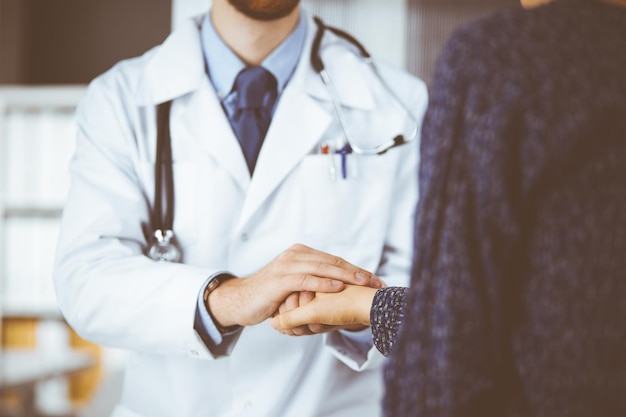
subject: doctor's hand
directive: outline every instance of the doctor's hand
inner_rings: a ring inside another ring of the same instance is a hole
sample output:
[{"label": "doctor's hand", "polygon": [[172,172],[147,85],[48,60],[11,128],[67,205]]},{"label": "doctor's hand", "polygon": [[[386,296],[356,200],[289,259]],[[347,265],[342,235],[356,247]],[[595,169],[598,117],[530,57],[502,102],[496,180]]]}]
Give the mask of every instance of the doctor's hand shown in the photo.
[{"label": "doctor's hand", "polygon": [[326,332],[330,328],[334,330],[338,328],[348,328],[354,327],[361,329],[370,326],[370,311],[374,296],[378,289],[362,286],[346,285],[343,291],[332,293],[315,293],[310,301],[301,304],[296,308],[285,310],[272,318],[271,323],[272,327],[284,334],[293,335],[311,334],[304,329],[314,333]]},{"label": "doctor's hand", "polygon": [[216,323],[226,328],[233,325],[247,326],[257,324],[273,316],[280,306],[291,294],[306,291],[313,293],[332,293],[342,291],[346,284],[382,287],[382,282],[374,275],[340,258],[297,243],[277,256],[273,261],[256,273],[248,277],[244,278],[226,280],[209,295],[208,304],[211,313]]}]

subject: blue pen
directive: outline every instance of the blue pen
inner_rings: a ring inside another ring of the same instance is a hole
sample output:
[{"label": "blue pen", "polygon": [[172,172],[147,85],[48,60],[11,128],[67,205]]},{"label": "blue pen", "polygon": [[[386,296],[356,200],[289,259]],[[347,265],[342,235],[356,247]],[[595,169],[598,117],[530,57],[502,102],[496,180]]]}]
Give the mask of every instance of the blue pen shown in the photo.
[{"label": "blue pen", "polygon": [[346,143],[340,150],[339,152],[341,156],[341,160],[342,178],[346,179],[348,175],[347,168],[347,155],[351,153],[352,149],[349,144],[350,143]]}]

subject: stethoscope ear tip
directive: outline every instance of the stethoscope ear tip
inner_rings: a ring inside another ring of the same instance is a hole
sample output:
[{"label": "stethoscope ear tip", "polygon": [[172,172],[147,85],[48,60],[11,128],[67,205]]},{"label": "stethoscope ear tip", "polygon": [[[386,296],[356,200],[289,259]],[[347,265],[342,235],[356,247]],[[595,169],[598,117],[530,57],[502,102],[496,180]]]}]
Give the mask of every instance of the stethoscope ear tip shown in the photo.
[{"label": "stethoscope ear tip", "polygon": [[399,134],[401,135],[397,135],[393,140],[394,144],[393,146],[399,146],[404,144],[407,143],[407,142],[403,135]]},{"label": "stethoscope ear tip", "polygon": [[404,137],[404,136],[400,134],[393,138],[393,144],[390,146],[385,147],[383,150],[377,153],[378,155],[382,155],[386,153],[389,149],[409,143],[408,142]]}]

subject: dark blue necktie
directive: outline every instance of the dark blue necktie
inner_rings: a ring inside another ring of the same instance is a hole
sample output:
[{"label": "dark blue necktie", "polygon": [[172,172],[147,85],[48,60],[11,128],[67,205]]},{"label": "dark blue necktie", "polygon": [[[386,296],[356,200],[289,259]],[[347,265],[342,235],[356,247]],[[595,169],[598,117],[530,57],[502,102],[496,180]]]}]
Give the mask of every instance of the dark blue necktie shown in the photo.
[{"label": "dark blue necktie", "polygon": [[277,95],[277,82],[273,75],[262,67],[249,67],[241,71],[236,78],[234,87],[237,92],[236,109],[231,121],[233,129],[240,143],[251,175],[252,175],[262,143],[270,124],[272,111]]}]

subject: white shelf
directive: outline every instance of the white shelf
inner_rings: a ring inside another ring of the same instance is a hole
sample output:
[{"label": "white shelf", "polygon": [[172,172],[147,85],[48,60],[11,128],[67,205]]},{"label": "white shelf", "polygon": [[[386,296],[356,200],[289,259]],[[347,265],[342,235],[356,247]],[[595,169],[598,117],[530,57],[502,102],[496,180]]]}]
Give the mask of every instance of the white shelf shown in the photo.
[{"label": "white shelf", "polygon": [[8,205],[4,207],[3,213],[4,219],[17,218],[59,218],[62,214],[63,208],[58,206],[48,206],[44,204],[40,205],[32,204],[31,205],[17,206]]},{"label": "white shelf", "polygon": [[73,109],[86,92],[86,86],[82,85],[46,86],[30,86],[9,85],[5,86],[0,86],[0,107],[19,109],[59,109],[68,108]]},{"label": "white shelf", "polygon": [[34,317],[42,319],[62,319],[62,315],[57,307],[55,298],[51,299],[48,297],[35,298],[31,297],[14,297],[10,298],[5,298],[3,308],[3,317],[17,317],[21,318],[28,317]]},{"label": "white shelf", "polygon": [[0,87],[0,315],[25,317],[62,318],[56,307],[56,299],[52,282],[52,266],[62,211],[70,181],[68,167],[73,152],[76,132],[74,113],[76,106],[87,90],[85,85],[52,86],[22,86],[12,85]]}]

